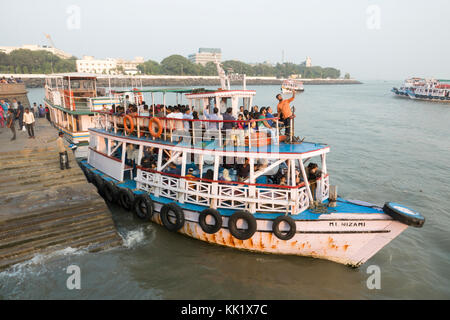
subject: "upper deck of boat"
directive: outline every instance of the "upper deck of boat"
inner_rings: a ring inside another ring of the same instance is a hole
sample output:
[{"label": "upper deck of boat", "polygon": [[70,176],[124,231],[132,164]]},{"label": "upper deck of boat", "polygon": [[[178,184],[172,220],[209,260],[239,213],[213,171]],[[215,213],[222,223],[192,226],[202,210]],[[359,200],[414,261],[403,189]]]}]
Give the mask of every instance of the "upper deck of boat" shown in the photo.
[{"label": "upper deck of boat", "polygon": [[104,129],[94,128],[90,128],[89,131],[105,137],[109,137],[118,141],[122,141],[135,144],[142,144],[150,146],[161,147],[166,146],[175,151],[182,151],[189,148],[193,153],[196,150],[209,151],[223,153],[228,153],[232,152],[237,153],[247,153],[270,154],[276,155],[277,154],[284,154],[285,156],[294,155],[314,156],[329,152],[330,148],[327,144],[310,142],[294,143],[292,144],[281,142],[277,145],[270,144],[263,146],[240,146],[220,145],[217,140],[207,141],[203,141],[193,144],[181,141],[182,142],[177,142],[158,138],[154,139],[145,137],[139,137],[132,135],[126,135],[120,132],[109,131]]}]

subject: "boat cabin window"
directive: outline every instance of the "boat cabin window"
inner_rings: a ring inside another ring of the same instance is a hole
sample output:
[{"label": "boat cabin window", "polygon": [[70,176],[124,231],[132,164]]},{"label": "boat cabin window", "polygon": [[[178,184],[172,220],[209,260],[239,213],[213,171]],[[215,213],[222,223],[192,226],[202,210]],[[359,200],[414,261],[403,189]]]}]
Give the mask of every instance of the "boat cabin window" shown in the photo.
[{"label": "boat cabin window", "polygon": [[80,87],[80,82],[76,80],[71,80],[70,85],[72,90],[73,89],[79,89]]}]

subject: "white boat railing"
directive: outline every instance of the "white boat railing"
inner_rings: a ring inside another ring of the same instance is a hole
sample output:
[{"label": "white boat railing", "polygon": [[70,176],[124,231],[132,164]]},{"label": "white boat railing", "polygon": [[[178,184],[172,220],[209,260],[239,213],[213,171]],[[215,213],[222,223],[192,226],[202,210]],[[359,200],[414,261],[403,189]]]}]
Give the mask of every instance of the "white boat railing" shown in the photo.
[{"label": "white boat railing", "polygon": [[[159,139],[174,142],[182,141],[195,144],[201,142],[212,140],[216,140],[220,146],[253,146],[278,145],[280,137],[279,130],[279,119],[275,117],[271,118],[251,120],[210,120],[188,119],[179,119],[160,117],[153,117],[159,120],[163,128]],[[145,116],[127,115],[133,122],[131,132],[127,132],[124,122],[124,116],[105,112],[95,112],[94,122],[95,128],[122,134],[126,136],[132,135],[153,140],[149,127],[151,116]],[[228,122],[234,125],[246,126],[242,129],[222,129],[223,125]],[[268,128],[261,126],[261,129],[258,124],[264,121],[273,121],[273,128]],[[190,128],[186,130],[185,126],[190,122],[192,124]],[[211,129],[210,124],[212,124],[221,129]]]},{"label": "white boat railing", "polygon": [[[137,188],[155,194],[155,196],[160,196],[175,200],[181,203],[189,203],[227,209],[240,209],[251,210],[252,205],[255,212],[277,212],[297,214],[309,208],[310,203],[306,188],[303,184],[295,187],[278,186],[277,188],[260,185],[219,181],[203,181],[207,179],[195,179],[157,172],[143,170],[139,166],[136,178]],[[329,189],[329,185],[328,175],[316,182],[320,184],[316,191],[317,199],[322,201],[328,198]]]}]

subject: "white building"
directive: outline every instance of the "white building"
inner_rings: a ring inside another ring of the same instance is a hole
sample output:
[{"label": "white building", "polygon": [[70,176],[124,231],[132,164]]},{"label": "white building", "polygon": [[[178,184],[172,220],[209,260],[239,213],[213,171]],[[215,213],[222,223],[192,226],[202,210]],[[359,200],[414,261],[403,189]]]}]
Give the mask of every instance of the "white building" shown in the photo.
[{"label": "white building", "polygon": [[0,46],[0,52],[4,52],[4,53],[8,54],[14,50],[23,49],[34,51],[37,51],[42,50],[50,52],[63,59],[67,59],[72,57],[72,54],[67,53],[59,49],[52,47],[47,46],[31,45],[23,45],[22,47],[10,46]]},{"label": "white building", "polygon": [[311,58],[310,57],[306,57],[305,66],[307,67],[311,67],[312,65]]},{"label": "white building", "polygon": [[198,64],[206,65],[209,62],[215,62],[216,60],[220,62],[222,57],[221,56],[221,49],[219,48],[200,48],[198,52],[190,55],[189,54],[188,59],[192,62]]},{"label": "white building", "polygon": [[109,74],[116,74],[120,73],[129,74],[133,75],[138,73],[137,65],[144,63],[144,57],[136,57],[134,60],[130,61],[122,59],[115,59],[111,58],[103,59],[95,59],[91,56],[82,56],[84,58],[76,61],[77,68],[77,72],[84,73]]}]

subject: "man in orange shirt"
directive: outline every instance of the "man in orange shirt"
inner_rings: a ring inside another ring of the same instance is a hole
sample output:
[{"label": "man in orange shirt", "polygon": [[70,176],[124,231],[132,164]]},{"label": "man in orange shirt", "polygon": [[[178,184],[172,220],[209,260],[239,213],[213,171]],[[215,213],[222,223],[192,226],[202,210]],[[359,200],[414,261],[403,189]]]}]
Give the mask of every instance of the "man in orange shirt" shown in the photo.
[{"label": "man in orange shirt", "polygon": [[293,101],[295,98],[296,91],[293,91],[293,96],[289,99],[283,99],[281,94],[277,94],[276,98],[279,102],[277,108],[278,115],[280,119],[284,124],[285,130],[285,134],[289,140],[290,138],[291,132],[290,119],[292,119],[296,116],[292,113],[289,103]]}]

